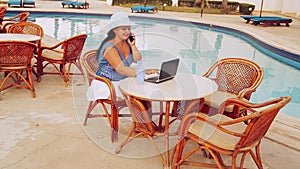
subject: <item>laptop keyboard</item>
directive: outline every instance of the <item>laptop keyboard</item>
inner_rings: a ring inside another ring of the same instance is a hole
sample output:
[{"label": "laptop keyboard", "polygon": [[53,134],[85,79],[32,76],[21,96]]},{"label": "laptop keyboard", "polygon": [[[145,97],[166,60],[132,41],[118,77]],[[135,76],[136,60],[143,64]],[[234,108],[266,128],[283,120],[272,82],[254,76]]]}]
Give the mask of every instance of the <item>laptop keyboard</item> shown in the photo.
[{"label": "laptop keyboard", "polygon": [[147,73],[145,76],[145,79],[148,79],[146,80],[151,79],[158,79],[159,75],[158,73],[155,73],[151,74],[148,75]]}]

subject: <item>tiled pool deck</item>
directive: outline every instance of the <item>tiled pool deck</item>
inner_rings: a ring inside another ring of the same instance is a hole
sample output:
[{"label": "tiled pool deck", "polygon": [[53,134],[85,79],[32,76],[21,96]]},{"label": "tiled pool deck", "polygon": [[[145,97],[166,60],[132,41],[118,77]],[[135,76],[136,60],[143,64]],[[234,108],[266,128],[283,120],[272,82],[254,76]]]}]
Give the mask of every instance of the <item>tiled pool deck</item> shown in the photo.
[{"label": "tiled pool deck", "polygon": [[[82,128],[82,121],[78,121],[78,117],[75,112],[84,112],[86,108],[85,98],[79,98],[85,95],[85,83],[81,77],[74,78],[73,86],[75,86],[83,89],[79,91],[73,91],[74,87],[65,88],[60,77],[53,76],[44,76],[42,82],[35,84],[37,94],[37,98],[31,99],[29,92],[22,90],[5,91],[1,93],[0,98],[1,107],[0,112],[0,168],[11,169],[18,169],[22,168],[35,169],[80,169],[84,168],[93,169],[108,169],[137,168],[152,169],[162,168],[158,157],[137,159],[121,157],[118,157],[111,153],[102,149],[89,138]],[[210,15],[204,14],[201,19],[199,14],[191,14],[160,11],[154,14],[132,13],[131,15],[178,19],[205,23],[233,28],[247,33],[269,44],[277,47],[300,55],[300,18],[293,18],[293,22],[290,27],[280,26],[267,27],[250,25],[245,23],[239,16],[229,15]],[[284,168],[289,169],[300,168],[300,120],[292,117],[287,116],[281,113],[276,119],[266,137],[262,142],[262,155],[264,168],[276,169],[280,169]],[[8,8],[8,10],[49,11],[104,13],[110,14],[119,11],[131,12],[126,8],[107,6],[105,2],[94,0],[89,0],[90,5],[90,9],[82,9],[62,8],[61,1],[44,1],[36,0],[36,8]],[[82,106],[78,107],[78,100],[82,99]],[[271,13],[263,13],[266,15],[275,15]],[[255,168],[254,164],[249,166],[249,168]],[[91,121],[90,125],[96,124]],[[109,146],[109,142],[105,143]]]}]

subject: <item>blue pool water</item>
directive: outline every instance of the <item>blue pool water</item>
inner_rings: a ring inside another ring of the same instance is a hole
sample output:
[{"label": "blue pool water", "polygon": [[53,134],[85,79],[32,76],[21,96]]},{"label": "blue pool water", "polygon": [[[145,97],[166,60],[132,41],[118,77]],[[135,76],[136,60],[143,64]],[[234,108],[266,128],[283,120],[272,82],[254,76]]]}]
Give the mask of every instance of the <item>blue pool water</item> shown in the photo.
[{"label": "blue pool water", "polygon": [[[247,36],[242,36],[240,32],[217,27],[198,25],[181,21],[162,20],[158,20],[142,18],[132,18],[134,22],[138,24],[137,28],[133,30],[137,37],[137,45],[143,55],[144,64],[148,67],[159,67],[161,62],[167,59],[181,57],[180,72],[190,72],[201,75],[218,59],[228,57],[240,57],[252,60],[259,64],[264,70],[265,75],[262,83],[256,92],[251,97],[251,102],[261,102],[282,96],[292,96],[292,101],[281,112],[295,117],[300,118],[300,113],[296,110],[300,110],[300,70],[294,67],[300,67],[298,62],[292,61],[272,52],[276,49],[269,48],[269,49],[262,48],[260,42]],[[83,15],[55,13],[31,13],[29,20],[38,23],[44,28],[45,34],[53,36],[60,40],[79,34],[84,33],[89,34],[85,46],[84,51],[97,49],[100,43],[106,35],[105,27],[108,22],[109,16],[91,15]]]}]

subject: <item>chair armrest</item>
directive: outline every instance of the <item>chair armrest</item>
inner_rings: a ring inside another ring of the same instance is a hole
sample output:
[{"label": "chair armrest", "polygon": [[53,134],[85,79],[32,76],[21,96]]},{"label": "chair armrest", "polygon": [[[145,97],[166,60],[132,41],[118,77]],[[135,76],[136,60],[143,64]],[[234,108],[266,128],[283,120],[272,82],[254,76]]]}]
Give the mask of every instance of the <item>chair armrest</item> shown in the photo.
[{"label": "chair armrest", "polygon": [[244,89],[238,93],[237,98],[241,99],[244,98],[248,100],[249,100],[252,93],[256,91],[256,89],[252,88],[246,88]]},{"label": "chair armrest", "polygon": [[217,64],[215,64],[211,66],[207,72],[202,75],[204,77],[210,78],[209,77],[216,68],[217,66]]},{"label": "chair armrest", "polygon": [[41,46],[38,50],[38,56],[42,56],[42,51],[46,49],[46,50],[50,50],[57,53],[65,53],[63,51],[59,50],[56,49],[60,46],[62,46],[63,42],[60,42],[58,43],[53,46]]},{"label": "chair armrest", "polygon": [[106,77],[95,76],[94,80],[97,80],[103,82],[109,87],[110,93],[111,101],[116,102],[116,92],[114,87],[112,83],[109,79],[105,78]]},{"label": "chair armrest", "polygon": [[277,103],[285,97],[280,97],[282,98],[278,98],[264,102],[256,104],[254,103],[250,103],[249,101],[241,100],[243,99],[234,98],[228,99],[223,102],[220,106],[218,112],[218,113],[223,114],[224,111],[225,113],[225,109],[227,106],[234,105],[240,107],[248,111],[249,112],[253,113],[257,112],[257,109],[272,105]]},{"label": "chair armrest", "polygon": [[250,120],[251,119],[255,118],[260,114],[257,112],[248,116],[232,119],[228,117],[227,117],[225,121],[223,117],[222,119],[222,116],[226,117],[225,115],[219,114],[221,115],[208,116],[204,114],[200,113],[192,113],[185,116],[182,121],[179,128],[178,133],[179,139],[182,139],[188,134],[191,124],[195,122],[196,121],[201,121],[206,124],[204,125],[209,125],[223,132],[236,137],[243,137],[244,135],[243,131],[242,130],[238,132],[236,131],[230,130],[230,128],[226,128],[226,126],[229,126],[235,124],[240,124],[245,125],[244,122],[246,122]]},{"label": "chair armrest", "polygon": [[9,18],[4,18],[3,21],[17,21],[15,20],[21,16],[17,15],[16,16]]},{"label": "chair armrest", "polygon": [[52,46],[41,46],[40,50],[41,49],[42,50],[46,49],[50,50],[54,50],[55,52],[55,49],[63,44],[65,42],[60,42]]}]

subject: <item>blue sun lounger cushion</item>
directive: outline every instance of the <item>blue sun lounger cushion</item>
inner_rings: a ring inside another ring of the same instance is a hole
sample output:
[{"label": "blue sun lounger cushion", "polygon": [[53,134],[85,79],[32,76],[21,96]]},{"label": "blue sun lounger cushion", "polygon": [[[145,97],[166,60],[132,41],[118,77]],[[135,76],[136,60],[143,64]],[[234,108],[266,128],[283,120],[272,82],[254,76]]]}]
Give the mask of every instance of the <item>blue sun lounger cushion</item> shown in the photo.
[{"label": "blue sun lounger cushion", "polygon": [[144,12],[142,13],[152,11],[153,12],[157,12],[158,10],[157,6],[135,6],[131,8],[131,12]]},{"label": "blue sun lounger cushion", "polygon": [[84,9],[89,8],[89,3],[85,2],[81,2],[69,1],[64,1],[61,3],[64,9],[64,6],[66,6],[74,8],[86,8]]},{"label": "blue sun lounger cushion", "polygon": [[8,3],[8,7],[15,6],[20,6],[21,8],[22,4],[22,1],[20,0],[9,0]]},{"label": "blue sun lounger cushion", "polygon": [[280,18],[282,17],[272,16],[261,16],[263,17],[257,16],[251,16],[248,15],[244,16],[239,16],[242,18],[247,21],[245,22],[248,23],[251,21],[253,20],[251,19],[262,18],[268,18],[266,19],[271,18]]},{"label": "blue sun lounger cushion", "polygon": [[251,21],[252,21],[255,26],[256,26],[261,23],[263,23],[265,25],[270,25],[277,24],[275,25],[280,26],[281,23],[285,23],[288,28],[289,24],[290,22],[291,24],[292,20],[291,18],[286,18],[275,16],[260,16],[262,17],[258,16],[239,16],[242,18],[247,21],[245,22],[248,23]]}]

